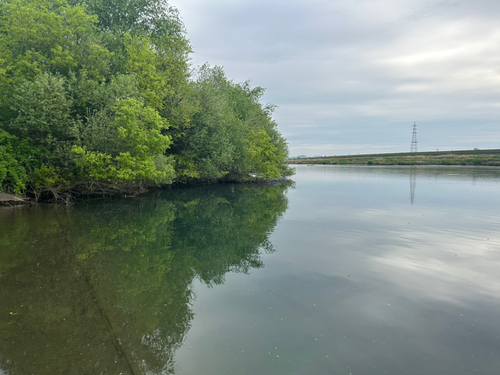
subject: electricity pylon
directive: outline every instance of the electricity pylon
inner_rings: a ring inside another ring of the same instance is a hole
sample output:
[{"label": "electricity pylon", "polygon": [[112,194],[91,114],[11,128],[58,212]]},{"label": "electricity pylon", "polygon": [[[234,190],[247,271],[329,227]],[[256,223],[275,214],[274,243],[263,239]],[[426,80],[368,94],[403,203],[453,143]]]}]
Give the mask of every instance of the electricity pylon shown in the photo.
[{"label": "electricity pylon", "polygon": [[413,129],[412,139],[410,152],[417,152],[417,126],[414,122]]}]

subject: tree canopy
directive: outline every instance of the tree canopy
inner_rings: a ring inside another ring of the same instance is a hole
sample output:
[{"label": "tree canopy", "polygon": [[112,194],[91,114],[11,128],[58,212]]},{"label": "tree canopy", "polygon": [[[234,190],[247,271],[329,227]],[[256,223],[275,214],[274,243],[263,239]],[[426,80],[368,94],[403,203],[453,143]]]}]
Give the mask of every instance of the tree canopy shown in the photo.
[{"label": "tree canopy", "polygon": [[222,67],[211,67],[207,64],[192,72],[190,61],[191,46],[178,11],[163,0],[0,0],[0,191],[33,194],[39,198],[47,195],[140,192],[150,186],[197,180],[211,180],[230,179],[240,181],[255,178],[270,179],[291,173],[284,162],[287,156],[287,145],[272,117],[274,106],[261,103],[264,89],[251,86],[250,82],[236,83],[227,78]]}]

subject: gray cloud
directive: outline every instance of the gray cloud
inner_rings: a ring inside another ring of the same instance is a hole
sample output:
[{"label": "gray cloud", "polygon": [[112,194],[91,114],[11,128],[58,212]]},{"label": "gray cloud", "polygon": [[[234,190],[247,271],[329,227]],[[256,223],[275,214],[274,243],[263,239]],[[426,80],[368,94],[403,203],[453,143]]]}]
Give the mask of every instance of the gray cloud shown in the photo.
[{"label": "gray cloud", "polygon": [[497,21],[500,14],[500,2],[496,1],[352,0],[237,1],[219,0],[213,1],[185,0],[171,3],[181,10],[194,49],[193,64],[209,63],[224,66],[229,76],[238,81],[249,79],[256,85],[267,87],[266,99],[278,105],[276,116],[281,131],[289,140],[292,154],[339,154],[345,152],[405,151],[409,148],[412,121],[419,123],[420,149],[499,148],[498,120],[500,113],[500,26]]}]

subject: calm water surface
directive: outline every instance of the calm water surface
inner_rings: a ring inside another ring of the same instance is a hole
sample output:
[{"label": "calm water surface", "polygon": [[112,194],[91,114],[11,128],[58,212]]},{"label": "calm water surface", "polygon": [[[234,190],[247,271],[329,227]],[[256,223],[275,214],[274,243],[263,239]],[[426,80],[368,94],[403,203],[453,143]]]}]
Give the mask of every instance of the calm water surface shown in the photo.
[{"label": "calm water surface", "polygon": [[500,169],[461,167],[420,167],[298,166],[294,184],[267,186],[225,186],[172,190],[134,199],[80,203],[71,207],[42,205],[36,208],[0,209],[0,374],[267,374],[434,374],[500,374]]}]

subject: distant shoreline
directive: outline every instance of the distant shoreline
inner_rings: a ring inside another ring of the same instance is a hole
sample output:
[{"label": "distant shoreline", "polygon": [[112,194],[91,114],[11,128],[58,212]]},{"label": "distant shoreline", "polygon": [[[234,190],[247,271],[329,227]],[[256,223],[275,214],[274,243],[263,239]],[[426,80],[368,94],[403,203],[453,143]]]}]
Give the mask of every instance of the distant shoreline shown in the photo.
[{"label": "distant shoreline", "polygon": [[492,150],[469,150],[447,151],[404,153],[367,154],[359,155],[354,155],[332,156],[306,158],[290,159],[286,162],[290,164],[333,164],[337,165],[348,164],[375,165],[463,165],[486,166],[500,166],[500,149]]}]

